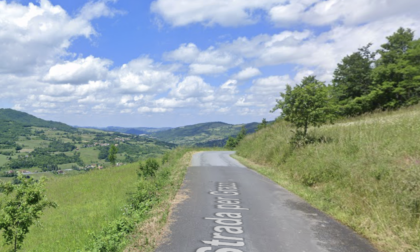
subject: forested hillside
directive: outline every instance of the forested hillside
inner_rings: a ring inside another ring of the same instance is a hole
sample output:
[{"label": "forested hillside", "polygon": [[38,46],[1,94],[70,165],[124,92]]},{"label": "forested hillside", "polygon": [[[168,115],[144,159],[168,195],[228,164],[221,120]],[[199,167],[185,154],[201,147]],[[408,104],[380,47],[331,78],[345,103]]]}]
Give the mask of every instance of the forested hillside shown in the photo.
[{"label": "forested hillside", "polygon": [[221,122],[208,122],[210,123],[205,123],[186,126],[153,133],[149,135],[163,141],[173,143],[180,145],[191,146],[195,146],[193,145],[204,147],[224,146],[229,136],[236,136],[240,131],[243,125],[245,127],[247,132],[250,133],[255,132],[255,131],[259,123],[252,123],[241,125],[234,125]]},{"label": "forested hillside", "polygon": [[103,167],[109,164],[108,156],[110,145],[116,145],[118,149],[117,160],[120,163],[130,163],[135,162],[143,158],[160,155],[176,146],[175,144],[168,143],[155,139],[134,135],[112,132],[79,128],[79,129],[60,123],[43,120],[22,112],[2,108],[0,118],[0,175],[5,176],[12,177],[16,175],[15,170],[24,169],[33,173],[41,171],[52,171],[56,172],[63,169],[84,170],[99,167]]},{"label": "forested hillside", "polygon": [[58,130],[73,132],[77,130],[76,129],[63,123],[43,120],[29,114],[11,109],[0,109],[0,122],[8,121],[20,124],[19,126],[31,126],[47,128],[54,128]]}]

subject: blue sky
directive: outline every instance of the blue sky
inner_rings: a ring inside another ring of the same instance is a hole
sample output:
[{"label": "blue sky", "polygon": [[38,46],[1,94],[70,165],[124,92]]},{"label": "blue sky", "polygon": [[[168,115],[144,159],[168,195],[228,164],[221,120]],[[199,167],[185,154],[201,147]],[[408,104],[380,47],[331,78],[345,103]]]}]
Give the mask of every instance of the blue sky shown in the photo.
[{"label": "blue sky", "polygon": [[410,28],[416,31],[420,31],[420,2],[416,0],[290,0],[168,0],[138,1],[118,0],[81,1],[42,0],[38,1],[0,1],[0,89],[0,107],[17,109],[50,120],[61,121],[71,125],[92,126],[123,126],[172,127],[212,121],[222,121],[236,124],[275,118],[278,114],[268,113],[287,84],[293,85],[308,75],[316,75],[319,80],[330,84],[335,66],[342,58],[370,42],[376,50],[394,32],[400,27]]}]

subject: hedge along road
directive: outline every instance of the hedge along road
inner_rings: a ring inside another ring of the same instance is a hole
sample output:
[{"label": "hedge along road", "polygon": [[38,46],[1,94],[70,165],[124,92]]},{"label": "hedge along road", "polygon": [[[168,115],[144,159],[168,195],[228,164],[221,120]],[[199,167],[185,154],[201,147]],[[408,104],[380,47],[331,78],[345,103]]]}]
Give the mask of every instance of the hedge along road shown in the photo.
[{"label": "hedge along road", "polygon": [[185,178],[182,190],[186,192],[188,198],[178,205],[173,212],[173,222],[170,227],[170,232],[163,243],[155,252],[306,252],[372,252],[376,251],[366,240],[347,228],[313,207],[298,197],[259,174],[245,167],[229,156],[232,152],[203,152],[194,155],[192,161]]}]

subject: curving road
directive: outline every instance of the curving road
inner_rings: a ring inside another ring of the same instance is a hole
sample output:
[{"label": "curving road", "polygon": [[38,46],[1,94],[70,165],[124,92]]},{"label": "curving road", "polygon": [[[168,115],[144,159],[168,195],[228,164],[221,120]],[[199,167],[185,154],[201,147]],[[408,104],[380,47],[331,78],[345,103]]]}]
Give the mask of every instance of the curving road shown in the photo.
[{"label": "curving road", "polygon": [[232,152],[203,152],[194,155],[182,188],[189,197],[177,206],[173,214],[174,221],[170,227],[171,231],[166,240],[155,252],[326,252],[377,252],[374,248],[365,240],[346,227],[314,208],[298,197],[268,179],[245,167],[229,156]]}]

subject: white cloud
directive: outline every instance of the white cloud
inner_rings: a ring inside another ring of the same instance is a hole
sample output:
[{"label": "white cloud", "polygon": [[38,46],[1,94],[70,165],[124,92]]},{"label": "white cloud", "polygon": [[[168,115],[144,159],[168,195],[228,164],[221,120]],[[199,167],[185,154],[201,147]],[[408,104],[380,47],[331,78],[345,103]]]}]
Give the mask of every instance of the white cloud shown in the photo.
[{"label": "white cloud", "polygon": [[[151,11],[173,26],[183,26],[194,23],[199,23],[207,26],[211,26],[216,24],[224,26],[236,26],[254,24],[259,21],[267,18],[280,26],[288,26],[298,23],[303,23],[317,26],[341,23],[348,25],[357,25],[391,16],[400,15],[415,17],[420,14],[420,2],[416,0],[391,0],[387,1],[381,0],[292,0],[288,1],[284,0],[243,0],[239,1],[231,0],[180,0],[176,1],[168,0],[155,0],[151,5]],[[256,15],[257,11],[264,14]]]},{"label": "white cloud", "polygon": [[192,64],[189,66],[190,70],[190,74],[193,75],[206,75],[219,74],[227,71],[227,69],[226,67],[208,64]]},{"label": "white cloud", "polygon": [[191,43],[187,44],[181,44],[179,48],[173,51],[164,54],[164,58],[167,60],[174,61],[179,61],[183,62],[190,63],[194,62],[198,56],[200,52],[200,51],[195,44]]},{"label": "white cloud", "polygon": [[283,76],[270,76],[265,78],[261,78],[253,81],[253,85],[250,89],[250,92],[255,95],[262,97],[279,96],[280,92],[284,91],[287,84],[292,84],[293,82],[288,74]]},{"label": "white cloud", "polygon": [[194,98],[199,98],[208,99],[212,97],[214,92],[213,88],[211,86],[204,82],[204,81],[201,77],[195,76],[187,76],[183,81],[177,84],[176,88],[172,89],[170,93],[170,95],[174,97],[179,99]]},{"label": "white cloud", "polygon": [[330,25],[338,22],[347,25],[357,25],[377,20],[391,16],[399,15],[415,17],[420,14],[420,2],[415,0],[403,0],[399,1],[391,0],[387,1],[379,0],[354,0],[350,1],[344,0],[302,0],[300,1],[291,1],[284,5],[279,5],[270,9],[269,14],[272,21],[281,26],[287,26],[294,23],[304,23],[312,25]]},{"label": "white cloud", "polygon": [[178,77],[173,74],[170,70],[157,64],[154,64],[152,59],[142,57],[134,60],[117,69],[113,70],[110,74],[111,77],[122,92],[129,93],[154,93],[163,92],[175,86],[179,79]]},{"label": "white cloud", "polygon": [[194,44],[190,43],[188,44],[181,44],[179,48],[175,50],[170,52],[164,53],[164,59],[171,61],[176,61],[184,63],[189,64],[189,74],[192,75],[202,75],[200,74],[209,75],[220,74],[225,72],[232,68],[237,66],[243,63],[243,60],[228,51],[219,50],[213,47],[209,47],[208,49],[202,51]]},{"label": "white cloud", "polygon": [[249,67],[242,70],[233,76],[234,79],[240,80],[244,80],[249,79],[262,74],[259,69],[251,67]]},{"label": "white cloud", "polygon": [[113,11],[102,2],[92,2],[88,4],[91,9],[99,5],[103,6],[93,15],[85,15],[83,11],[75,17],[71,17],[59,6],[54,6],[47,0],[41,0],[37,6],[31,3],[25,6],[15,2],[0,1],[0,37],[0,73],[27,74],[45,66],[49,66],[60,57],[67,54],[66,50],[70,45],[72,39],[80,36],[89,37],[97,33],[89,21],[94,17],[107,16]]},{"label": "white cloud", "polygon": [[171,111],[171,109],[163,108],[155,108],[145,107],[141,107],[136,110],[140,113],[164,113],[170,111]]},{"label": "white cloud", "polygon": [[86,83],[92,80],[99,80],[104,79],[107,75],[109,66],[112,64],[112,61],[104,59],[96,58],[92,56],[88,56],[87,58],[81,58],[71,62],[67,62],[54,65],[50,68],[48,74],[44,78],[45,81],[53,83],[62,83],[81,84]]},{"label": "white cloud", "polygon": [[157,14],[167,22],[174,26],[182,26],[194,23],[201,23],[207,26],[211,26],[217,24],[224,26],[238,26],[252,24],[259,20],[259,16],[254,14],[254,12],[260,9],[267,10],[271,7],[277,4],[287,2],[284,0],[211,0],[179,0],[175,1],[171,0],[156,0],[151,5],[151,11]]}]

